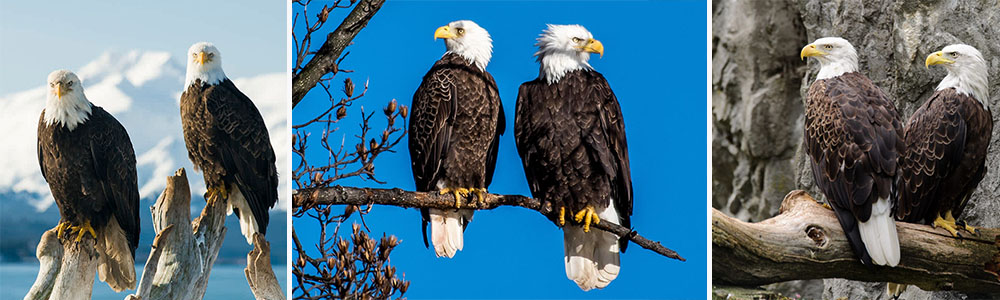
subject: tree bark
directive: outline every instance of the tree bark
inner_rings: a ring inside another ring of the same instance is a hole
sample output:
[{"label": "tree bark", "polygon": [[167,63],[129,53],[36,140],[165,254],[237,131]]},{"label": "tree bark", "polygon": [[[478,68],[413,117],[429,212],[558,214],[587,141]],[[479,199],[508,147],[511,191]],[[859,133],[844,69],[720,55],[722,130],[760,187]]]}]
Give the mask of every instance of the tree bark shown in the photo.
[{"label": "tree bark", "polygon": [[[190,190],[185,172],[182,167],[172,176],[167,177],[167,186],[152,208],[153,228],[157,233],[135,294],[127,295],[126,300],[151,299],[203,299],[209,275],[222,244],[226,230],[224,223],[227,212],[225,201],[214,201],[207,204],[200,216],[192,222],[190,216]],[[52,229],[43,234],[37,250],[37,256],[41,264],[38,277],[25,299],[90,299],[98,262],[98,254],[95,249],[93,239],[86,235],[84,240],[79,243],[71,242],[62,243],[56,236],[56,231]],[[284,295],[269,263],[269,244],[258,234],[255,238],[255,247],[248,256],[248,267],[246,274],[252,291],[258,299],[284,299]]]},{"label": "tree bark", "polygon": [[[398,188],[391,189],[361,188],[338,186],[324,188],[304,190],[297,190],[293,195],[293,209],[303,208],[307,209],[316,205],[369,205],[374,204],[389,205],[407,208],[430,208],[451,209],[455,208],[454,196],[435,193],[406,191]],[[479,210],[496,208],[500,206],[517,206],[535,210],[546,216],[554,212],[551,203],[519,195],[508,195],[486,194],[483,204],[473,201],[466,201],[462,203],[462,208]],[[640,235],[634,230],[603,220],[599,223],[591,224],[594,228],[615,234],[621,237],[625,237],[637,245],[667,257],[683,261],[686,261],[674,251],[655,241],[650,240]]]},{"label": "tree bark", "polygon": [[294,75],[292,91],[293,95],[293,109],[304,97],[318,82],[324,75],[336,68],[332,68],[343,51],[351,42],[356,35],[366,26],[368,22],[382,6],[386,0],[363,0],[358,2],[341,24],[332,32],[328,34],[325,42],[309,61],[305,65],[300,72]]},{"label": "tree bark", "polygon": [[755,286],[793,280],[828,278],[843,278],[851,280],[875,282],[890,282],[915,285],[924,290],[949,290],[996,293],[1000,292],[1000,248],[997,240],[1000,230],[982,227],[976,235],[965,233],[957,239],[944,230],[925,225],[896,222],[902,259],[897,267],[864,267],[851,249],[833,211],[822,206],[804,191],[797,190],[789,193],[782,202],[779,215],[757,223],[748,223],[729,217],[713,208],[712,227],[712,246],[713,281],[717,284],[744,286]]}]

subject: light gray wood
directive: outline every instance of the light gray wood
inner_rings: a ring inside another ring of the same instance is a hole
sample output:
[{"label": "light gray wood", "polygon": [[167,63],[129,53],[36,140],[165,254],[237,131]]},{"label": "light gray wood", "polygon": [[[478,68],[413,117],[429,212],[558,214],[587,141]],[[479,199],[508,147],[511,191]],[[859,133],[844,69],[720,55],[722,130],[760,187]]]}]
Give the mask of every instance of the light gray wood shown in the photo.
[{"label": "light gray wood", "polygon": [[789,193],[782,202],[778,216],[756,223],[743,222],[712,209],[712,249],[713,283],[723,285],[756,286],[792,280],[830,278],[843,278],[851,280],[875,282],[891,282],[915,285],[924,290],[954,290],[968,292],[1000,293],[1000,281],[996,272],[1000,266],[1000,253],[997,241],[1000,229],[983,228],[975,235],[965,233],[957,239],[944,230],[925,225],[896,222],[902,259],[897,267],[864,267],[851,249],[833,211],[820,205],[806,192],[798,190]]}]

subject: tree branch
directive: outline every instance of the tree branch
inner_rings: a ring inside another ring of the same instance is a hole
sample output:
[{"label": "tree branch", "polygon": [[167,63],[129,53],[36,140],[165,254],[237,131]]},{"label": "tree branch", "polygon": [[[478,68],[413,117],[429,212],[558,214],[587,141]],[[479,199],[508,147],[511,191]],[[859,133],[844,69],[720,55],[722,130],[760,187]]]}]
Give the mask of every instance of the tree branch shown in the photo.
[{"label": "tree branch", "polygon": [[1000,229],[984,228],[976,235],[966,234],[956,239],[945,231],[924,225],[896,222],[902,259],[897,267],[866,267],[861,264],[851,249],[833,211],[820,205],[804,191],[798,190],[789,193],[784,199],[778,216],[756,223],[747,223],[727,216],[713,208],[712,228],[713,280],[717,284],[755,286],[793,280],[835,278],[874,282],[890,282],[915,285],[924,290],[954,290],[966,292],[1000,292],[1000,249],[998,239]]},{"label": "tree branch", "polygon": [[[332,187],[298,190],[293,194],[293,210],[306,210],[317,205],[370,205],[374,204],[389,205],[407,208],[428,208],[453,209],[455,204],[453,196],[433,193],[405,191],[397,188],[393,189],[363,188],[347,187],[337,185]],[[486,194],[484,204],[480,204],[473,201],[464,202],[462,208],[483,210],[496,208],[502,206],[518,206],[534,210],[546,215],[553,213],[552,203],[518,195],[506,195]],[[603,221],[590,226],[626,238],[634,243],[667,257],[686,261],[674,251],[665,247],[658,242],[650,240],[638,234],[638,232],[607,221]]]},{"label": "tree branch", "polygon": [[332,32],[328,34],[325,42],[300,72],[295,74],[293,80],[293,109],[304,97],[321,79],[323,75],[335,69],[336,60],[359,32],[366,26],[368,22],[383,5],[386,0],[363,0],[357,3],[355,7],[338,27]]}]

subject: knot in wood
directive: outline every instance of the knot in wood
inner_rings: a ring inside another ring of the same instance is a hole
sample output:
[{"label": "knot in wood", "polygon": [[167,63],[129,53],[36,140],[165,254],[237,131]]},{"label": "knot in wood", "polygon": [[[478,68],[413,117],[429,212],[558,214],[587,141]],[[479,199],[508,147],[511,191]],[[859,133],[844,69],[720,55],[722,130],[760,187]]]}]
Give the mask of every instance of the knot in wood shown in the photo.
[{"label": "knot in wood", "polygon": [[822,248],[826,246],[828,241],[826,232],[823,228],[817,225],[810,225],[806,228],[805,232],[810,239],[812,239],[815,245]]}]

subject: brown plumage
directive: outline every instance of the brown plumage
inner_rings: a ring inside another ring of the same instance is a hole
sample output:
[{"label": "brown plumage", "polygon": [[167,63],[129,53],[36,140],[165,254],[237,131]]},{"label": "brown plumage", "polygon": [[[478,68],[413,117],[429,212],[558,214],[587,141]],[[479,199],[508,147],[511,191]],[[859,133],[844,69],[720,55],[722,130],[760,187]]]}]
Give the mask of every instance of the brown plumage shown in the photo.
[{"label": "brown plumage", "polygon": [[805,124],[805,147],[810,159],[815,182],[827,197],[852,247],[863,263],[867,265],[873,263],[862,237],[858,222],[868,222],[872,214],[873,205],[880,199],[887,199],[891,205],[894,199],[893,187],[897,169],[896,165],[898,153],[902,148],[901,127],[898,115],[893,104],[871,80],[857,72],[849,72],[832,78],[816,80],[810,87],[806,101]]},{"label": "brown plumage", "polygon": [[[140,229],[138,205],[139,197],[137,184],[136,161],[131,141],[125,129],[115,118],[100,107],[91,105],[91,112],[88,119],[71,130],[59,123],[47,124],[44,110],[38,124],[38,158],[43,176],[48,183],[53,197],[60,210],[61,221],[74,226],[81,226],[88,222],[95,231],[98,250],[102,256],[99,272],[102,281],[106,281],[113,290],[118,291],[134,288],[135,284],[134,260],[135,250],[138,245]],[[71,238],[78,237],[74,231]]]},{"label": "brown plumage", "polygon": [[[196,168],[203,173],[206,186],[210,188],[226,187],[230,193],[230,204],[243,223],[246,218],[245,214],[251,214],[256,224],[256,231],[265,235],[269,219],[268,210],[275,205],[277,198],[278,177],[275,164],[275,154],[271,145],[268,132],[260,113],[251,100],[238,89],[231,80],[225,79],[215,85],[205,84],[199,79],[193,82],[181,96],[180,109],[185,141],[190,159]],[[246,230],[254,224],[241,224],[249,244],[252,240],[252,231]],[[240,206],[248,207],[250,211],[240,211]]]},{"label": "brown plumage", "polygon": [[[487,188],[491,182],[495,167],[500,136],[506,127],[502,106],[495,81],[491,75],[457,54],[449,53],[436,62],[424,77],[413,97],[411,119],[409,123],[409,148],[412,169],[417,191],[434,191],[444,188]],[[427,246],[426,228],[430,218],[428,209],[422,209],[424,241]],[[465,218],[462,222],[463,227],[470,221]]]},{"label": "brown plumage", "polygon": [[[590,205],[601,211],[613,201],[622,226],[629,228],[632,209],[632,190],[627,146],[623,120],[618,102],[608,83],[600,73],[592,70],[576,70],[568,72],[560,81],[550,84],[540,78],[521,85],[518,95],[514,131],[517,148],[522,160],[529,187],[534,197],[552,202],[553,207],[565,206],[567,211],[577,212]],[[554,214],[548,217],[554,222],[558,222],[558,216]],[[628,245],[623,241],[620,245],[622,252]]]},{"label": "brown plumage", "polygon": [[935,92],[910,118],[905,129],[904,140],[905,150],[900,158],[900,165],[898,218],[905,221],[930,223],[938,216],[950,210],[956,219],[960,216],[968,199],[986,173],[985,162],[993,125],[991,112],[972,96],[958,93],[954,88],[947,88]]}]

